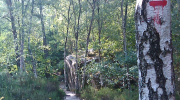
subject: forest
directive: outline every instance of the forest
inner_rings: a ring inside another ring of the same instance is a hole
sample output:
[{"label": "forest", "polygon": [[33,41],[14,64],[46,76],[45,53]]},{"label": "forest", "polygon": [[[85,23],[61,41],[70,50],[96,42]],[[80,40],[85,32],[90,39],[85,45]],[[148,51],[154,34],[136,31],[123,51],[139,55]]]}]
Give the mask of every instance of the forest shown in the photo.
[{"label": "forest", "polygon": [[[72,100],[70,99],[65,99],[67,95],[65,91],[70,91],[76,94],[77,100],[149,100],[142,95],[147,87],[148,91],[148,97],[152,100],[180,100],[180,32],[180,0],[0,0],[0,100]],[[166,66],[165,61],[163,61],[163,57],[166,59],[170,58],[171,63],[172,81],[174,92],[169,94],[164,89],[168,91],[166,81],[163,81],[170,79],[165,75],[168,73],[161,74],[165,69],[161,68],[162,66]],[[162,41],[157,39],[168,38],[161,34],[158,29],[153,27],[159,27],[163,29],[169,29],[170,33],[169,45],[165,47],[163,53],[161,42]],[[156,82],[153,84],[153,78],[148,78],[148,71],[153,65],[157,76]],[[140,31],[142,23],[147,23],[148,28],[142,36],[141,35]],[[147,17],[149,13],[148,9],[153,9],[155,14],[158,16],[150,19]],[[169,17],[170,19],[165,20],[160,15],[164,15],[169,6]],[[151,1],[160,1],[165,2],[161,9],[157,8],[153,5],[160,6],[160,3],[154,3]],[[150,43],[149,51],[146,57],[144,49],[148,48],[148,43]],[[170,23],[168,28],[162,26],[166,24],[166,20]],[[154,64],[150,65],[151,60],[146,60],[147,57],[151,58]],[[62,83],[65,89],[59,88]],[[170,53],[172,58],[166,57]],[[156,47],[156,43],[161,46]],[[164,55],[161,60],[161,54]],[[170,99],[171,95],[174,99]],[[152,34],[159,34],[161,35],[154,35]],[[155,12],[158,9],[159,11]]]}]

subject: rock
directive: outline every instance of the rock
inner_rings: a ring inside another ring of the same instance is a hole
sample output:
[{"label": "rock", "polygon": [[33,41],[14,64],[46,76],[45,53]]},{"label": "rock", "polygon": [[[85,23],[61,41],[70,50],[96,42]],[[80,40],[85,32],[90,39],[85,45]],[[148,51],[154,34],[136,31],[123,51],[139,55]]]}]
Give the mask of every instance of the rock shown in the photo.
[{"label": "rock", "polygon": [[[67,69],[66,68],[67,76],[67,81],[68,87],[70,90],[71,91],[75,91],[76,87],[75,89],[76,84],[75,82],[77,74],[76,76],[76,57],[76,56],[72,54],[73,55],[68,55],[66,58]],[[88,52],[88,56],[85,60],[85,52],[81,51],[78,51],[78,59],[77,61],[79,61],[77,65],[78,65],[78,69],[81,69],[84,65],[85,63],[88,64],[92,62],[92,61],[99,62],[99,58],[95,56],[97,55],[96,54],[93,49],[89,49]],[[79,87],[80,87],[82,82],[81,82],[83,79],[82,75],[80,76],[79,77]],[[100,80],[95,78],[95,86],[96,84],[98,88],[99,87],[99,83],[96,82]],[[82,73],[81,71],[80,73]],[[87,77],[86,75],[85,77]]]},{"label": "rock", "polygon": [[75,58],[73,55],[70,55],[66,57],[66,61],[67,67],[66,71],[67,75],[67,80],[68,88],[71,90],[69,91],[74,91],[75,89],[75,78],[76,74],[75,70],[76,68],[75,67],[76,63]]}]

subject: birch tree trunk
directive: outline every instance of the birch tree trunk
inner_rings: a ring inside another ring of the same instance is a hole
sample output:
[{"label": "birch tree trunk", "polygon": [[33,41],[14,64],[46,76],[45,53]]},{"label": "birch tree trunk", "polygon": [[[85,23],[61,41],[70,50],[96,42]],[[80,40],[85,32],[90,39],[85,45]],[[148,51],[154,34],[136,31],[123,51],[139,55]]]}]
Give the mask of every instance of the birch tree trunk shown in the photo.
[{"label": "birch tree trunk", "polygon": [[138,56],[137,62],[139,70],[139,100],[175,100],[174,83],[174,71],[172,57],[172,47],[171,34],[170,25],[171,19],[170,0],[136,0],[136,10],[135,14],[136,28],[136,34],[137,58]]}]

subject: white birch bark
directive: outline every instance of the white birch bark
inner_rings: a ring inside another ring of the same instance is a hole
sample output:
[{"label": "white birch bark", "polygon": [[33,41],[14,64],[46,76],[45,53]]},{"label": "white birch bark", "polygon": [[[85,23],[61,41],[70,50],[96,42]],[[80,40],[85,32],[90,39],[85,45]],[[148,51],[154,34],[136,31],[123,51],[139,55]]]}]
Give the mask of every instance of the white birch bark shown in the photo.
[{"label": "white birch bark", "polygon": [[139,70],[139,100],[175,100],[174,85],[174,71],[172,57],[172,49],[171,32],[170,27],[171,19],[170,0],[137,0],[136,5],[136,11],[135,15],[136,27],[137,32],[136,33],[136,37],[137,55],[138,59],[137,59]]}]

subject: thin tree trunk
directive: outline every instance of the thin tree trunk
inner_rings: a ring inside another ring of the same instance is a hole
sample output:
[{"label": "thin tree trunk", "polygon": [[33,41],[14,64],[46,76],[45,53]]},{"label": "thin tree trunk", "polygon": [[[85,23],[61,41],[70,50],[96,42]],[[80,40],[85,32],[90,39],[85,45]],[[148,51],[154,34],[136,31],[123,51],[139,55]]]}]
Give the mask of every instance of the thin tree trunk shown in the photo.
[{"label": "thin tree trunk", "polygon": [[102,19],[101,21],[102,15],[100,18],[100,10],[99,3],[100,5],[100,0],[98,0],[97,4],[98,10],[98,37],[99,47],[99,51],[98,49],[99,56],[98,54],[99,57],[98,58],[100,63],[101,50],[100,46],[101,44],[101,37],[102,23]]},{"label": "thin tree trunk", "polygon": [[[78,33],[77,33],[79,31],[79,29],[77,29],[77,32],[76,32],[76,12],[75,11],[74,1],[72,0],[72,5],[73,5],[73,13],[74,13],[75,24],[74,24],[74,33],[75,33],[75,39],[77,40],[75,41],[75,51],[76,51],[76,64],[75,64],[75,72],[76,74],[75,74],[76,76],[75,76],[75,87],[76,87],[75,93],[77,94],[79,93],[79,81],[78,81],[77,42],[78,42]],[[79,24],[79,23],[78,23]],[[79,28],[79,27],[78,28]]]},{"label": "thin tree trunk", "polygon": [[[86,55],[85,58],[83,71],[82,74],[83,72],[82,77],[82,86],[81,86],[83,89],[85,82],[85,76],[86,68],[85,70],[86,66]],[[88,30],[87,17],[87,8],[86,11],[86,26],[87,32],[88,34]]]},{"label": "thin tree trunk", "polygon": [[[126,20],[127,20],[127,3],[126,3],[126,8],[125,8],[125,16],[124,19],[121,20],[125,20],[123,21],[123,48],[124,48],[125,59],[127,57],[127,44],[126,44]],[[123,16],[123,15],[122,15]],[[122,17],[123,18],[123,17]]]},{"label": "thin tree trunk", "polygon": [[95,4],[96,0],[93,0],[93,4],[94,5],[90,4],[92,8],[92,16],[89,28],[87,37],[86,46],[86,52],[85,57],[87,57],[88,51],[89,39],[92,27],[92,26],[94,19],[94,14]]},{"label": "thin tree trunk", "polygon": [[[96,0],[93,0],[93,1],[92,5],[90,2],[89,4],[91,5],[92,11],[92,15],[90,24],[87,36],[86,45],[85,59],[84,69],[83,74],[83,82],[82,86],[84,87],[85,79],[85,73],[86,63],[86,59],[88,52],[89,39],[92,27],[92,26],[94,19],[94,14],[95,4]],[[88,0],[87,0],[88,2],[90,1]]]},{"label": "thin tree trunk", "polygon": [[[75,33],[76,42],[75,46],[76,50],[75,48],[76,52],[76,75],[77,73],[76,80],[76,93],[79,93],[80,89],[79,75],[78,67],[78,63],[77,59],[78,59],[77,55],[78,47],[78,41],[79,29],[79,25],[81,13],[81,0],[78,0],[79,6],[79,13],[78,18],[77,31]],[[76,16],[75,13],[74,11],[74,15],[75,16]],[[75,9],[72,10],[76,11],[75,10]],[[76,20],[76,19],[75,17],[75,22]],[[73,6],[74,6],[74,5],[73,4]],[[76,24],[75,23],[75,25],[76,25]],[[74,26],[74,28],[75,28],[75,27]]]},{"label": "thin tree trunk", "polygon": [[[101,36],[102,24],[103,20],[102,22],[102,16],[100,16],[100,10],[99,3],[100,5],[100,0],[98,0],[97,3],[98,17],[98,21],[97,19],[98,23],[98,39],[99,45],[98,54],[98,58],[99,62],[102,62],[100,61],[101,59],[101,46],[100,48],[101,42]],[[103,87],[103,82],[104,84],[103,79],[101,73],[100,74],[100,79],[101,87]],[[99,64],[100,64],[100,63],[99,63]]]},{"label": "thin tree trunk", "polygon": [[[77,51],[78,51],[78,35],[79,35],[80,25],[79,24],[80,24],[80,17],[81,17],[81,0],[79,0],[79,6],[80,8],[79,8],[78,25],[77,26],[78,28],[77,28],[77,35],[76,35],[76,64],[78,64],[78,61],[77,60],[78,58],[77,58]],[[78,66],[78,65],[77,65]],[[79,76],[78,77],[79,77]],[[79,78],[78,78],[79,79]],[[80,86],[79,87],[80,87]]]},{"label": "thin tree trunk", "polygon": [[171,13],[170,0],[153,1],[147,0],[137,0],[135,16],[136,26],[136,31],[137,29],[136,35],[137,55],[138,59],[137,60],[139,71],[139,100],[175,100],[174,71],[173,63],[172,50],[171,29],[170,30],[171,18]]},{"label": "thin tree trunk", "polygon": [[45,58],[47,58],[48,54],[48,50],[46,48],[47,44],[46,39],[45,28],[44,23],[44,19],[42,9],[43,11],[42,4],[42,0],[40,0],[40,10],[41,22],[42,30],[43,42],[44,50]]},{"label": "thin tree trunk", "polygon": [[[18,36],[19,40],[19,43],[18,43],[20,47],[20,48],[18,48],[21,49],[21,39],[22,39],[21,36],[22,36],[21,33],[21,28],[22,30],[21,26],[20,21],[21,23],[20,18],[20,14],[18,17],[17,23],[19,28],[18,32],[19,30],[19,38]],[[20,57],[19,56],[19,61],[20,61]],[[20,54],[20,50],[19,51],[19,54]],[[22,55],[19,55],[20,56]]]},{"label": "thin tree trunk", "polygon": [[125,12],[125,16],[124,18],[124,13],[123,8],[124,0],[122,0],[121,5],[121,10],[122,24],[122,28],[123,32],[122,30],[123,34],[123,49],[125,57],[126,57],[127,53],[125,52],[127,52],[126,48],[127,50],[126,45],[126,26],[127,12],[127,8],[126,6]]},{"label": "thin tree trunk", "polygon": [[123,8],[124,0],[122,0],[121,3],[121,11],[122,23],[122,30],[123,28],[124,22],[124,18],[123,14],[124,16],[123,12]]},{"label": "thin tree trunk", "polygon": [[32,6],[30,19],[29,32],[28,36],[29,34],[28,39],[28,51],[30,55],[30,57],[32,61],[32,66],[33,66],[32,70],[34,74],[34,77],[37,78],[36,64],[34,59],[33,56],[30,45],[30,37],[32,25],[32,17],[34,9],[34,0],[32,0]]},{"label": "thin tree trunk", "polygon": [[21,0],[22,6],[22,16],[21,25],[22,23],[21,32],[21,44],[20,47],[21,45],[20,56],[20,70],[24,72],[25,71],[24,58],[24,0]]},{"label": "thin tree trunk", "polygon": [[[128,7],[127,9],[128,5],[128,1],[126,1],[125,14],[124,19],[123,32],[123,43],[124,47],[125,61],[126,61],[127,61],[127,47],[126,34],[126,29],[127,15],[127,11]],[[126,78],[127,76],[127,88],[130,89],[130,85],[129,76],[129,69],[125,62],[126,71],[127,75]]]},{"label": "thin tree trunk", "polygon": [[18,51],[18,46],[17,39],[18,41],[17,36],[17,34],[15,24],[14,18],[12,5],[12,1],[10,0],[6,0],[6,4],[7,4],[10,16],[11,24],[14,41],[15,49],[16,54],[16,58],[17,62],[16,61],[17,65],[18,71],[20,66],[20,61]]},{"label": "thin tree trunk", "polygon": [[[124,42],[124,13],[123,8],[124,0],[122,0],[121,3],[121,13],[122,23],[121,30],[122,28],[123,38],[123,52],[125,51]],[[123,78],[123,86],[125,86],[125,78]],[[126,53],[124,53],[124,54],[125,54]],[[125,63],[124,62],[124,64],[125,64]],[[124,67],[125,67],[125,66],[124,65]]]},{"label": "thin tree trunk", "polygon": [[67,39],[69,32],[70,16],[70,12],[71,0],[69,5],[68,12],[68,16],[67,20],[68,22],[67,27],[67,31],[65,39],[64,52],[64,77],[65,87],[69,86],[68,85],[67,82],[66,69],[66,51]]}]

